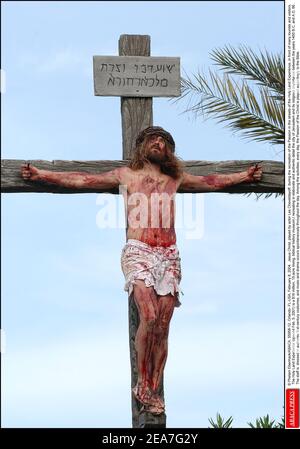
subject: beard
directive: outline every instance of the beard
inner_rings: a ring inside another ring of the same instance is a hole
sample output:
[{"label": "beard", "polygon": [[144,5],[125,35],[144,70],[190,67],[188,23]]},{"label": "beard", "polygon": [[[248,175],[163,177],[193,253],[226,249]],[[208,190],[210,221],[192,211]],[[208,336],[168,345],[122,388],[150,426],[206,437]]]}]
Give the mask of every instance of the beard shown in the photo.
[{"label": "beard", "polygon": [[133,170],[138,170],[144,168],[146,162],[152,163],[158,165],[162,173],[166,174],[174,179],[178,179],[183,172],[184,168],[184,164],[175,156],[173,148],[173,150],[167,144],[164,151],[153,151],[154,148],[159,146],[153,145],[149,146],[147,140],[136,147],[131,158],[129,165]]},{"label": "beard", "polygon": [[166,155],[158,151],[152,151],[152,148],[148,153],[147,158],[150,162],[155,163],[160,165],[164,165],[164,164],[167,159]]}]

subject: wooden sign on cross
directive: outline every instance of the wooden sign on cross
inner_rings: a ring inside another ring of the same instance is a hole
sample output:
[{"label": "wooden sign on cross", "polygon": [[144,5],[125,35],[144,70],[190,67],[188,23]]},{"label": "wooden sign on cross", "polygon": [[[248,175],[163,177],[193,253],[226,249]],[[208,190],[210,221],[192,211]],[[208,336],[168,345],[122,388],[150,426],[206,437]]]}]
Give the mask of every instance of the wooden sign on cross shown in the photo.
[{"label": "wooden sign on cross", "polygon": [[[96,95],[116,95],[121,96],[121,109],[123,148],[122,160],[116,161],[47,161],[39,160],[29,161],[39,168],[63,172],[74,171],[82,171],[90,173],[99,173],[108,171],[127,164],[133,152],[135,139],[141,130],[153,124],[152,97],[157,96],[180,96],[180,75],[179,58],[168,58],[150,57],[150,36],[130,35],[122,35],[119,40],[119,57],[108,56],[94,57],[94,86]],[[1,192],[33,192],[66,193],[110,192],[116,194],[120,192],[116,189],[102,188],[76,189],[57,186],[52,184],[34,183],[24,180],[20,174],[21,165],[28,160],[1,160]],[[222,189],[222,192],[237,193],[284,193],[284,163],[274,161],[260,161],[263,168],[263,180],[258,183],[239,184]],[[185,161],[185,171],[195,175],[207,175],[215,172],[226,173],[241,171],[258,162],[253,160],[233,161],[195,161]],[[140,413],[140,405],[132,394],[132,427],[166,427],[166,414],[156,416],[148,413]],[[138,325],[138,314],[134,303],[129,297],[129,335],[131,366],[131,382],[132,388],[136,383],[137,378],[136,357],[134,343],[135,335]],[[197,189],[190,190],[186,188],[178,191],[180,193],[198,193]],[[163,380],[160,387],[160,393],[163,398]]]},{"label": "wooden sign on cross", "polygon": [[94,83],[95,95],[104,96],[139,97],[165,97],[180,96],[180,58],[123,56],[94,56],[93,60],[94,64]]}]

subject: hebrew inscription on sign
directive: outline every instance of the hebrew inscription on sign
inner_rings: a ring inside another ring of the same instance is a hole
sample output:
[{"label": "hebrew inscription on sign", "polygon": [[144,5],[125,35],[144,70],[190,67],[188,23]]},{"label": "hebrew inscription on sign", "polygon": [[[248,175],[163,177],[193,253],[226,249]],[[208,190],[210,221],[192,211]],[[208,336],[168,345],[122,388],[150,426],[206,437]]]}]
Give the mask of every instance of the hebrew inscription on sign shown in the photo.
[{"label": "hebrew inscription on sign", "polygon": [[94,85],[94,93],[98,96],[118,96],[141,97],[173,97],[180,96],[180,57],[150,57],[128,56],[93,56]]}]

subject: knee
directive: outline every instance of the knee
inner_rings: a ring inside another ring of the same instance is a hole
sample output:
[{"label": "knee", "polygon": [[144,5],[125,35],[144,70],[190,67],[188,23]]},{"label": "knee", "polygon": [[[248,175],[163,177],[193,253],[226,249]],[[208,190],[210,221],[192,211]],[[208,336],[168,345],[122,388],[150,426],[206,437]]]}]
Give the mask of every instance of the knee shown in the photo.
[{"label": "knee", "polygon": [[161,318],[157,320],[156,325],[155,332],[157,336],[161,338],[165,338],[168,336],[169,330],[169,321],[167,318],[161,317]]},{"label": "knee", "polygon": [[141,321],[144,327],[148,330],[152,330],[155,328],[157,321],[156,315],[152,313],[150,314],[146,314],[141,317]]}]

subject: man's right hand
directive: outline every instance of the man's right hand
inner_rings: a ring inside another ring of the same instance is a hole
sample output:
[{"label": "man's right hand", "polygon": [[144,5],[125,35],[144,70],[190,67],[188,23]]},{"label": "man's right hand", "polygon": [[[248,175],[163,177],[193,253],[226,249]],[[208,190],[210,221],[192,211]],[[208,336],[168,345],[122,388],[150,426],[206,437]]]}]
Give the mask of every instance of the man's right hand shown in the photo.
[{"label": "man's right hand", "polygon": [[26,163],[21,165],[21,174],[24,180],[36,181],[40,179],[40,171],[35,167],[31,165],[29,164],[31,163]]}]

